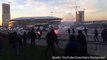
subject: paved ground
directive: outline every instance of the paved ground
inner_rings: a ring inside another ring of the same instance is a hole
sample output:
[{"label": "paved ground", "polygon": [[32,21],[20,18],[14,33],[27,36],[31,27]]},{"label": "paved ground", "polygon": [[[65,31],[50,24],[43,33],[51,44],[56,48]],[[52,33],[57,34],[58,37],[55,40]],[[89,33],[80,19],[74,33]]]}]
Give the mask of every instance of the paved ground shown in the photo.
[{"label": "paved ground", "polygon": [[[92,42],[88,42],[88,52],[93,55],[99,55],[99,56],[107,56],[107,44],[99,43],[97,44],[97,46],[96,45],[95,43]],[[36,44],[41,46],[46,46],[46,43],[45,40],[38,41]],[[61,49],[64,49],[67,43],[67,41],[66,42],[60,42],[59,45]],[[96,48],[97,47],[97,48]]]},{"label": "paved ground", "polygon": [[[22,49],[17,49],[18,53],[17,51],[17,55],[15,51],[14,53],[14,50],[11,48],[10,47],[8,44],[6,44],[0,53],[0,60],[52,60],[52,54],[50,50],[46,56],[45,52],[46,48],[45,46],[36,45],[35,48],[30,48],[32,47],[28,44],[26,45],[28,46]],[[63,50],[59,49],[56,49],[56,55],[55,56],[59,55],[58,56],[64,55],[63,54]]]}]

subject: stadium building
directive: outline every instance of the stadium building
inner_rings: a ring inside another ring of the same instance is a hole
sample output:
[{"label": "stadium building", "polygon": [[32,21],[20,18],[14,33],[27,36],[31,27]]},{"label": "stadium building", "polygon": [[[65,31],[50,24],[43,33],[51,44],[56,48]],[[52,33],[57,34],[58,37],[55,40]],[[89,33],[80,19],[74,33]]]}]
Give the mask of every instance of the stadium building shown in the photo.
[{"label": "stadium building", "polygon": [[40,26],[46,27],[47,26],[56,26],[61,22],[62,18],[55,17],[51,16],[44,16],[42,17],[22,17],[11,19],[9,20],[8,25],[10,27],[27,27]]}]

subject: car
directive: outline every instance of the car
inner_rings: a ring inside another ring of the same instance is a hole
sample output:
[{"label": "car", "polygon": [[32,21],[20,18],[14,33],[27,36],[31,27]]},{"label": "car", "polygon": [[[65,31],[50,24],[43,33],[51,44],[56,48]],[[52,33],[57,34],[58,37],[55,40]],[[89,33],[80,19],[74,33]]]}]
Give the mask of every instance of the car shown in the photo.
[{"label": "car", "polygon": [[75,28],[78,30],[84,30],[86,28],[84,26],[80,26]]}]

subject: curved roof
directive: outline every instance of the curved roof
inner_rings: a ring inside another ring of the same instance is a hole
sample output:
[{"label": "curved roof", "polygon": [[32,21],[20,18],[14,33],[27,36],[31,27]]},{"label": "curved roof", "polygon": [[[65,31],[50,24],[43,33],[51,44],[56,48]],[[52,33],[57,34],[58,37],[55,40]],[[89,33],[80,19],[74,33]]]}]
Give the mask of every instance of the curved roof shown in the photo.
[{"label": "curved roof", "polygon": [[19,20],[17,21],[22,20],[62,20],[62,18],[55,17],[51,16],[44,16],[42,17],[22,17],[11,19],[9,20],[12,21],[16,21]]}]

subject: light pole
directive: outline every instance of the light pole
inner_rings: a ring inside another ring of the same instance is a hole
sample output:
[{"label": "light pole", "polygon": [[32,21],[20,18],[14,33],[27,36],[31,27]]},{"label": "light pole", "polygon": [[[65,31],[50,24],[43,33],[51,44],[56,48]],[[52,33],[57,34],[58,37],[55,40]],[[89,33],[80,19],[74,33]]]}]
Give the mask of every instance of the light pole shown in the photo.
[{"label": "light pole", "polygon": [[51,16],[53,16],[53,12],[51,10]]}]

